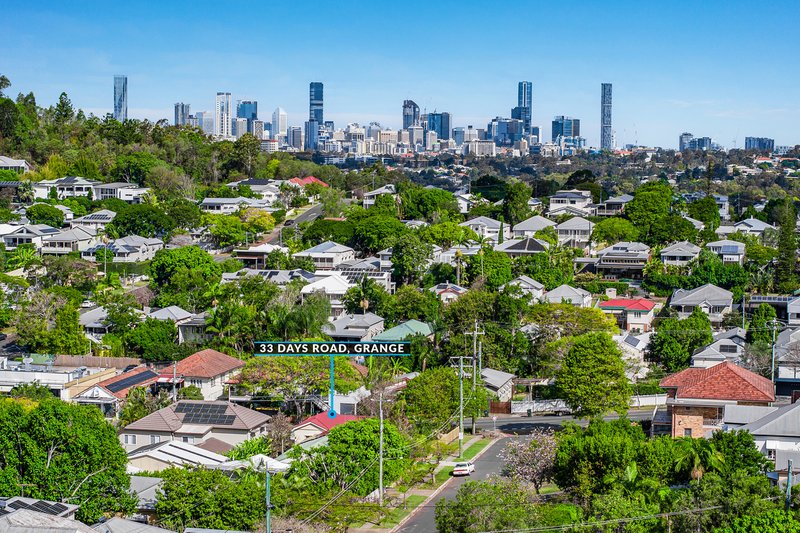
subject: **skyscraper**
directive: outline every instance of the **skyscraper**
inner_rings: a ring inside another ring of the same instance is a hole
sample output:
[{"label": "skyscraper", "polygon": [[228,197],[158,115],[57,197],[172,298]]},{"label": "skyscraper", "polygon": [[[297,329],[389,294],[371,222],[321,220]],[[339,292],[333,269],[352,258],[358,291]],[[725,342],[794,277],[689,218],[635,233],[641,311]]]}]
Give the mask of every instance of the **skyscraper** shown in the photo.
[{"label": "skyscraper", "polygon": [[769,138],[755,137],[745,137],[745,150],[753,150],[773,152],[774,150],[774,139]]},{"label": "skyscraper", "polygon": [[303,143],[297,147],[300,149],[304,149],[308,151],[316,151],[319,139],[320,124],[315,120],[310,120],[305,122],[304,127],[305,129],[303,139]]},{"label": "skyscraper", "polygon": [[218,92],[216,96],[215,112],[214,135],[221,138],[227,138],[232,136],[231,105],[231,93],[225,92]]},{"label": "skyscraper", "polygon": [[114,75],[114,97],[113,116],[115,120],[122,122],[127,119],[128,102],[127,97],[127,76],[123,75]]},{"label": "skyscraper", "polygon": [[601,137],[600,148],[603,150],[609,150],[613,149],[612,129],[612,83],[601,83]]},{"label": "skyscraper", "polygon": [[557,142],[559,137],[580,137],[580,120],[567,116],[555,116],[552,122],[552,142]]},{"label": "skyscraper", "polygon": [[[253,132],[253,122],[258,119],[257,105],[257,101],[245,100],[237,100],[236,118],[243,118],[247,120],[247,132]],[[237,130],[237,136],[241,136],[241,135]]]},{"label": "skyscraper", "polygon": [[202,129],[205,133],[210,135],[214,134],[215,130],[214,121],[214,117],[211,112],[207,111],[197,111],[195,115],[197,122],[198,127]]},{"label": "skyscraper", "polygon": [[320,125],[324,124],[323,113],[323,82],[311,82],[309,88],[309,121],[315,121]]},{"label": "skyscraper", "polygon": [[237,139],[241,138],[245,134],[249,132],[248,122],[246,118],[236,118],[233,123],[234,125],[234,129],[233,134]]},{"label": "skyscraper", "polygon": [[190,104],[178,103],[174,103],[174,126],[182,126],[188,124],[188,119],[190,114]]},{"label": "skyscraper", "polygon": [[403,111],[403,129],[407,129],[413,126],[418,126],[420,119],[420,108],[413,100],[405,100],[403,103],[402,113]]},{"label": "skyscraper", "polygon": [[689,149],[689,146],[694,137],[691,133],[687,132],[683,132],[679,137],[679,150],[682,151]]},{"label": "skyscraper", "polygon": [[525,134],[529,134],[530,130],[532,118],[532,82],[526,81],[522,81],[518,83],[518,104],[516,108],[512,109],[512,118],[522,120]]},{"label": "skyscraper", "polygon": [[272,118],[271,131],[273,139],[277,139],[287,134],[288,124],[288,117],[286,111],[279,107],[273,112]]},{"label": "skyscraper", "polygon": [[444,112],[441,113],[433,112],[428,114],[427,115],[427,131],[435,131],[438,139],[448,140],[451,136],[451,117],[450,113]]}]

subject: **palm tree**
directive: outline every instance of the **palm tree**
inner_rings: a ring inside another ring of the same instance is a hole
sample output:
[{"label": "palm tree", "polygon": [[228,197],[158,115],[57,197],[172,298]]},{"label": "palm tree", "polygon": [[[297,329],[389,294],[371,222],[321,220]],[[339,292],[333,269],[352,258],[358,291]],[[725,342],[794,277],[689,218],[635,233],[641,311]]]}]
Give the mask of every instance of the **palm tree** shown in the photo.
[{"label": "palm tree", "polygon": [[680,452],[675,464],[675,472],[681,472],[690,471],[690,475],[693,480],[700,480],[707,471],[721,471],[724,466],[724,457],[715,447],[711,442],[703,438],[693,438],[689,437],[681,440],[679,444],[680,448]]},{"label": "palm tree", "polygon": [[460,249],[455,252],[455,258],[457,274],[457,285],[461,285],[461,270],[463,259],[463,254]]}]

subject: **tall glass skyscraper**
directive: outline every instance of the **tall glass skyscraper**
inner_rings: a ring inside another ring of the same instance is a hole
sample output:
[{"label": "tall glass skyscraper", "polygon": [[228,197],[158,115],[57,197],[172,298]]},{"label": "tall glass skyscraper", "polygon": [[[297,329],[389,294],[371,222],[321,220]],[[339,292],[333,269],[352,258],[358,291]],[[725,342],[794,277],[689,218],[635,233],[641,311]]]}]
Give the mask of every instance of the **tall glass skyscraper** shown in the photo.
[{"label": "tall glass skyscraper", "polygon": [[309,112],[309,120],[317,122],[317,124],[324,124],[323,113],[323,82],[311,82],[310,85]]},{"label": "tall glass skyscraper", "polygon": [[114,99],[113,116],[117,121],[122,122],[127,119],[127,111],[128,107],[127,98],[127,76],[123,75],[116,75],[114,78]]},{"label": "tall glass skyscraper", "polygon": [[532,82],[526,81],[521,81],[518,85],[518,104],[516,108],[512,109],[512,118],[522,120],[525,134],[531,133],[530,132],[532,117]]},{"label": "tall glass skyscraper", "polygon": [[182,126],[188,124],[189,115],[191,114],[190,109],[190,104],[178,103],[174,103],[174,126]]},{"label": "tall glass skyscraper", "polygon": [[433,131],[437,133],[437,139],[449,140],[451,136],[451,117],[450,113],[444,112],[441,113],[433,112],[428,114],[427,115],[427,131]]},{"label": "tall glass skyscraper", "polygon": [[580,120],[567,116],[555,116],[552,122],[552,141],[556,143],[559,137],[580,137]]},{"label": "tall glass skyscraper", "polygon": [[225,92],[218,92],[216,96],[215,109],[214,136],[224,138],[232,137],[231,103],[231,93]]},{"label": "tall glass skyscraper", "polygon": [[[258,119],[257,105],[257,101],[239,100],[237,102],[236,117],[247,119],[247,131],[253,133],[253,122]],[[236,134],[240,136],[239,132]]]},{"label": "tall glass skyscraper", "polygon": [[403,129],[407,129],[412,126],[418,126],[420,119],[420,108],[413,100],[405,100],[403,103]]},{"label": "tall glass skyscraper", "polygon": [[613,150],[612,118],[612,83],[601,83],[601,137],[600,148],[604,150]]}]

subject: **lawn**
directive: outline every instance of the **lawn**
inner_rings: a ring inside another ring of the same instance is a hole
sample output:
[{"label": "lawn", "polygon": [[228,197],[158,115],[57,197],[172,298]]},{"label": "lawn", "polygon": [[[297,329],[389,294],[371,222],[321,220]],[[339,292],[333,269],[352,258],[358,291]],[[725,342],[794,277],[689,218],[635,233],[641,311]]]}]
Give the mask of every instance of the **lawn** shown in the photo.
[{"label": "lawn", "polygon": [[434,482],[427,481],[418,488],[424,489],[433,489],[438,487],[450,478],[454,467],[452,466],[444,466],[441,470],[437,471],[434,476]]},{"label": "lawn", "polygon": [[392,510],[377,527],[390,528],[399,524],[401,520],[426,500],[426,496],[418,495],[411,495],[406,498],[405,507],[401,506]]},{"label": "lawn", "polygon": [[488,439],[481,439],[470,446],[463,452],[462,456],[454,460],[458,461],[467,461],[471,460],[492,441]]}]

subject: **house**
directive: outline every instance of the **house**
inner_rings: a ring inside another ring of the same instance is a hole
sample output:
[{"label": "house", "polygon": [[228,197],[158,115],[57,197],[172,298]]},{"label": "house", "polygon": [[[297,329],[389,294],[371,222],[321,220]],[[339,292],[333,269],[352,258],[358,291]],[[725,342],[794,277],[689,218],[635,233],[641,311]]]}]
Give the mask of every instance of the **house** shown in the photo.
[{"label": "house", "polygon": [[661,380],[659,386],[667,390],[667,411],[672,437],[708,437],[714,431],[722,428],[725,405],[768,405],[775,400],[773,383],[769,380],[732,363],[726,361],[708,368],[690,367]]},{"label": "house", "polygon": [[180,400],[122,428],[119,437],[126,451],[132,451],[145,446],[167,441],[178,441],[190,444],[196,444],[213,437],[234,446],[246,440],[265,434],[269,416],[233,403],[222,401],[204,401]]},{"label": "house", "polygon": [[455,196],[459,209],[459,213],[463,214],[467,214],[475,204],[475,197],[470,193],[464,193],[460,194],[456,194]]},{"label": "house", "polygon": [[380,333],[384,330],[384,319],[376,314],[370,312],[362,314],[350,314],[346,313],[340,315],[329,323],[323,326],[323,331],[335,341],[369,341],[374,336]]},{"label": "house", "polygon": [[572,215],[580,217],[587,216],[593,216],[596,210],[592,204],[592,195],[590,191],[573,189],[571,190],[558,190],[555,195],[550,197],[550,205],[548,211],[550,217],[566,214]]},{"label": "house", "polygon": [[291,438],[295,444],[299,444],[309,440],[318,438],[328,434],[329,431],[335,427],[353,421],[359,420],[363,417],[340,414],[333,418],[329,417],[327,413],[319,413],[304,420],[291,430]]},{"label": "house", "polygon": [[10,251],[15,249],[21,245],[32,245],[38,252],[42,247],[44,238],[58,234],[61,230],[45,224],[28,224],[20,226],[3,236],[3,240],[6,250]]},{"label": "house", "polygon": [[777,227],[752,217],[738,222],[732,225],[719,226],[715,232],[719,237],[724,237],[733,233],[742,233],[762,238],[766,230],[777,231]]},{"label": "house", "polygon": [[91,308],[81,308],[79,311],[79,323],[82,327],[85,335],[96,342],[100,342],[100,339],[109,331],[109,327],[106,323],[108,314],[104,306],[98,306]]},{"label": "house", "polygon": [[746,330],[736,327],[714,334],[712,343],[695,351],[692,357],[692,367],[698,367],[707,368],[725,361],[731,362],[735,364],[739,364],[744,353],[746,342]]},{"label": "house", "polygon": [[633,200],[633,196],[628,194],[622,194],[622,195],[610,198],[607,200],[596,205],[596,216],[617,216],[623,213],[626,204]]},{"label": "house", "polygon": [[177,362],[174,369],[172,364],[163,370],[161,376],[158,380],[158,384],[168,388],[172,388],[173,374],[179,377],[183,386],[194,386],[199,388],[205,400],[215,400],[223,395],[225,382],[229,380],[238,373],[245,363],[241,360],[211,349],[203,349]]},{"label": "house", "polygon": [[91,261],[96,261],[97,252],[103,249],[107,249],[112,255],[111,259],[113,263],[136,263],[151,260],[155,257],[156,252],[164,248],[164,243],[161,239],[155,238],[148,238],[135,235],[130,235],[125,237],[116,239],[108,243],[98,244],[83,251],[81,255],[83,259]]},{"label": "house", "polygon": [[304,297],[316,293],[324,295],[329,301],[331,306],[331,317],[336,317],[344,312],[344,308],[343,299],[346,292],[354,285],[349,282],[342,276],[333,272],[322,275],[316,275],[305,285],[301,289],[301,296]]},{"label": "house", "polygon": [[103,413],[106,418],[114,418],[118,412],[122,402],[126,399],[128,393],[132,387],[150,387],[159,377],[158,373],[145,366],[141,365],[133,369],[97,383],[75,396],[74,401],[79,404],[96,405]]},{"label": "house", "polygon": [[695,230],[699,232],[704,230],[705,229],[705,225],[704,223],[700,221],[685,215],[684,214],[683,218],[694,226]]},{"label": "house", "polygon": [[15,386],[36,382],[40,385],[47,388],[56,397],[65,401],[69,401],[83,391],[95,384],[114,376],[117,372],[112,368],[88,367],[84,366],[78,367],[73,365],[33,364],[31,358],[25,357],[22,362],[10,361],[4,356],[0,356],[0,393],[7,395]]},{"label": "house", "polygon": [[296,280],[308,282],[315,278],[315,274],[309,272],[302,269],[286,270],[258,270],[250,268],[245,268],[238,271],[230,273],[223,273],[221,281],[222,284],[234,282],[249,277],[259,276],[281,288]]},{"label": "house", "polygon": [[544,294],[544,285],[541,283],[525,275],[521,275],[505,284],[500,287],[500,290],[504,290],[507,287],[519,287],[523,294],[530,296],[533,303],[541,300]]},{"label": "house", "polygon": [[683,289],[678,289],[673,292],[669,305],[677,310],[679,318],[683,319],[688,317],[696,307],[708,316],[712,323],[718,323],[722,321],[723,316],[731,312],[733,304],[733,296],[731,292],[711,284],[706,284],[691,290]]},{"label": "house", "polygon": [[268,256],[274,252],[280,252],[286,254],[289,252],[288,248],[267,243],[254,246],[245,249],[234,249],[235,257],[243,263],[246,268],[258,269],[260,267],[265,268]]},{"label": "house", "polygon": [[97,230],[91,227],[85,226],[79,226],[43,238],[40,253],[43,255],[64,255],[74,252],[82,252],[92,247],[97,241]]},{"label": "house", "polygon": [[[109,518],[102,522],[91,526],[95,533],[173,533],[170,530],[155,526],[145,524],[141,522],[142,518],[137,518],[144,515],[134,515],[129,519],[127,519],[116,516]],[[211,530],[204,529],[191,531],[194,528],[186,528],[183,533],[218,533]],[[226,533],[239,533],[231,531]]]},{"label": "house", "polygon": [[767,304],[771,306],[775,309],[777,317],[780,321],[791,327],[796,326],[800,326],[800,295],[761,295],[751,294],[747,303],[747,307],[751,312],[762,304]]},{"label": "house", "polygon": [[94,194],[94,187],[101,183],[98,181],[75,176],[68,176],[54,180],[43,180],[32,184],[35,199],[46,199],[50,197],[51,190],[55,190],[58,199],[63,199],[73,197],[87,197]]},{"label": "house", "polygon": [[597,252],[598,260],[595,265],[597,272],[607,278],[641,278],[645,267],[650,257],[650,247],[642,243],[634,242],[620,242]]},{"label": "house", "polygon": [[453,301],[454,301],[467,292],[467,289],[458,285],[447,282],[441,283],[429,288],[429,290],[435,293],[445,305]]},{"label": "house", "polygon": [[357,260],[340,264],[332,273],[339,275],[351,284],[357,284],[361,282],[364,277],[371,279],[378,285],[385,289],[389,294],[394,294],[395,290],[395,284],[392,280],[392,272],[384,270],[382,262],[378,257],[369,257],[361,260]]},{"label": "house", "polygon": [[177,324],[178,334],[178,344],[188,343],[195,344],[202,344],[211,338],[211,334],[206,332],[207,324],[208,312],[204,312],[193,314],[190,319]]},{"label": "house", "polygon": [[792,452],[796,455],[800,450],[800,403],[795,402],[773,410],[762,417],[743,426],[738,429],[750,432],[754,438],[756,447],[771,461],[777,461],[777,455],[783,452]]},{"label": "house", "polygon": [[511,227],[507,224],[484,216],[480,216],[458,224],[463,227],[467,227],[474,231],[480,237],[485,238],[487,242],[495,244],[503,240],[507,240],[511,238]]},{"label": "house", "polygon": [[171,467],[201,467],[210,468],[224,463],[229,460],[226,456],[209,451],[184,441],[174,440],[160,440],[150,444],[146,444],[128,452],[128,468],[133,471],[158,472]]},{"label": "house", "polygon": [[594,223],[581,217],[574,217],[555,226],[559,244],[563,246],[581,249],[585,251],[589,250],[591,246],[591,235],[594,227]]},{"label": "house", "polygon": [[480,252],[481,247],[477,245],[466,246],[462,245],[457,245],[440,252],[436,262],[447,264],[455,267],[457,264],[457,259],[460,257],[463,263],[470,256],[476,255]]},{"label": "house", "polygon": [[174,305],[165,308],[153,309],[146,313],[146,317],[162,321],[171,321],[176,324],[184,323],[192,318],[194,314]]},{"label": "house", "polygon": [[0,531],[10,533],[98,533],[96,530],[72,518],[57,516],[43,512],[39,512],[32,509],[19,509],[0,516]]},{"label": "house", "polygon": [[546,293],[543,297],[543,302],[554,304],[569,304],[581,307],[591,307],[592,303],[592,298],[591,293],[583,289],[574,287],[564,284]]},{"label": "house", "polygon": [[93,189],[93,198],[97,200],[114,199],[122,200],[130,204],[138,204],[143,202],[146,196],[150,191],[148,188],[125,182],[113,182],[111,183],[100,183],[95,185]]},{"label": "house", "polygon": [[[21,510],[30,510],[37,511],[50,516],[72,519],[75,515],[80,506],[72,504],[18,496],[0,498],[0,516],[5,516]],[[0,528],[0,531],[13,531],[6,529]]]},{"label": "house", "polygon": [[615,317],[620,328],[625,331],[646,332],[650,331],[652,322],[654,316],[655,302],[642,298],[627,299],[623,298],[616,298],[600,302],[598,307],[605,313]]},{"label": "house", "polygon": [[0,170],[10,170],[19,174],[22,174],[31,170],[31,166],[26,160],[20,159],[15,159],[5,156],[0,156]]},{"label": "house", "polygon": [[495,251],[504,253],[512,258],[525,257],[548,251],[550,244],[543,240],[530,237],[524,237],[526,238],[508,240],[494,246]]},{"label": "house", "polygon": [[320,185],[326,188],[330,186],[323,181],[313,176],[307,176],[305,177],[296,177],[289,180],[286,183],[292,184],[299,187],[304,187],[312,184],[316,184]]},{"label": "house", "polygon": [[81,217],[75,218],[70,222],[70,227],[74,228],[78,226],[92,228],[96,231],[104,230],[107,225],[111,223],[116,216],[116,212],[109,210],[101,210]]},{"label": "house", "polygon": [[481,371],[481,377],[487,390],[494,394],[499,402],[507,402],[511,401],[514,391],[513,381],[516,375],[505,372],[489,368],[483,368]]},{"label": "house", "polygon": [[389,195],[396,199],[396,189],[394,184],[388,184],[384,186],[369,192],[364,193],[363,200],[363,207],[366,209],[373,206],[378,196],[385,195]]},{"label": "house", "polygon": [[697,259],[701,251],[700,247],[687,241],[681,241],[668,246],[662,249],[660,253],[660,257],[663,264],[669,266],[676,266],[683,267],[693,260]]},{"label": "house", "polygon": [[355,251],[350,247],[336,243],[332,241],[325,241],[325,242],[300,252],[294,254],[293,257],[298,258],[308,258],[312,260],[316,268],[320,270],[331,270],[335,268],[340,264],[347,261],[351,261],[355,259]]},{"label": "house", "polygon": [[644,361],[644,357],[650,342],[652,333],[631,334],[627,332],[623,332],[619,335],[615,335],[612,337],[619,347],[625,359],[639,361]]},{"label": "house", "polygon": [[775,345],[776,382],[776,394],[783,396],[794,396],[796,391],[800,391],[800,329],[796,328],[787,328],[777,334]]},{"label": "house", "polygon": [[281,180],[252,178],[246,180],[228,183],[227,186],[233,189],[238,189],[240,185],[248,186],[252,192],[258,195],[264,200],[268,201],[271,205],[280,199],[280,188]]},{"label": "house", "polygon": [[534,237],[536,233],[550,227],[556,226],[556,223],[540,215],[535,215],[513,226],[513,237],[517,238]]},{"label": "house", "polygon": [[729,200],[728,196],[722,195],[713,194],[713,196],[719,212],[721,220],[725,221],[730,220],[730,207]]},{"label": "house", "polygon": [[200,209],[205,212],[217,214],[233,214],[242,209],[248,208],[261,209],[269,211],[274,211],[270,202],[264,200],[239,197],[234,198],[205,198],[200,204]]},{"label": "house", "polygon": [[431,340],[433,339],[433,330],[429,324],[413,319],[404,322],[394,327],[377,334],[373,336],[371,340],[377,342],[382,341],[387,342],[404,341],[416,335],[420,335]]},{"label": "house", "polygon": [[725,240],[714,241],[706,244],[706,248],[719,256],[724,263],[732,263],[743,264],[745,256],[745,244],[740,242],[725,239]]}]

